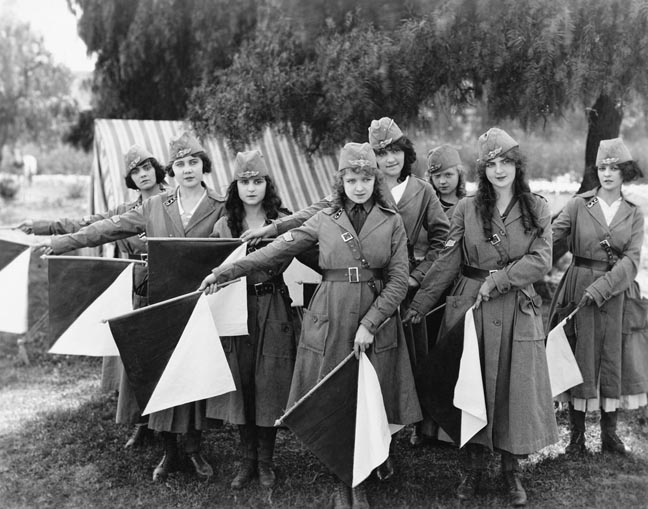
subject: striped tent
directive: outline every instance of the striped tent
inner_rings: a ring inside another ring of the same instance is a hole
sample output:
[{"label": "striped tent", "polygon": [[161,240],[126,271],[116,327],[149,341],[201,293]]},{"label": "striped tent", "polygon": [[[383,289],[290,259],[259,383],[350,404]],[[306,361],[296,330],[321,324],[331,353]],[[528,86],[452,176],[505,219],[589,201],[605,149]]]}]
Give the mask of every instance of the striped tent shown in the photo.
[{"label": "striped tent", "polygon": [[[178,132],[190,128],[187,124],[177,121],[123,120],[97,119],[95,123],[95,139],[92,175],[91,212],[100,212],[135,198],[134,193],[126,188],[124,180],[125,169],[123,156],[130,146],[136,143],[147,147],[163,165],[169,160],[168,141]],[[330,193],[330,180],[337,166],[337,157],[325,156],[307,158],[291,139],[268,128],[262,137],[249,149],[259,149],[263,154],[285,206],[294,211],[300,210]],[[201,141],[213,163],[213,173],[206,175],[206,184],[222,194],[232,179],[234,155],[226,146],[223,138],[209,138]]]}]

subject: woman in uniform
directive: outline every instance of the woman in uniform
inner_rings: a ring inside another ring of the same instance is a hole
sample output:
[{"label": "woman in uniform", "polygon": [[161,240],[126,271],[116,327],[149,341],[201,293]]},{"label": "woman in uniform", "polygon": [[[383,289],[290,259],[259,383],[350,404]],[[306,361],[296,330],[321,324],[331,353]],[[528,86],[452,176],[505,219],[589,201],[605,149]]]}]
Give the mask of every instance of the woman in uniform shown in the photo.
[{"label": "woman in uniform", "polygon": [[545,352],[540,297],[536,294],[533,283],[542,279],[551,266],[550,212],[546,200],[529,192],[524,164],[516,141],[502,129],[492,128],[479,138],[478,188],[476,196],[462,199],[457,205],[451,221],[450,233],[444,249],[426,276],[405,318],[417,322],[435,305],[447,287],[454,283],[451,295],[447,297],[441,337],[463,318],[467,310],[473,306],[481,359],[488,424],[469,441],[462,456],[465,475],[457,490],[458,499],[470,499],[476,492],[485,466],[484,447],[501,453],[503,473],[513,506],[525,505],[527,497],[519,475],[518,459],[558,441]]},{"label": "woman in uniform", "polygon": [[[123,203],[103,213],[94,214],[78,219],[61,218],[54,221],[42,220],[27,220],[18,226],[25,233],[32,233],[36,235],[47,235],[73,233],[90,224],[125,212],[138,207],[146,200],[166,191],[165,171],[154,156],[144,146],[132,145],[125,155],[125,183],[128,188],[139,191],[139,196],[135,201]],[[110,356],[103,359],[102,374],[102,388],[106,391],[119,391],[116,419],[117,424],[135,424],[135,429],[124,447],[130,448],[140,444],[150,435],[147,425],[148,418],[142,418],[141,412],[119,358]],[[146,265],[136,263],[133,269],[133,308],[137,309],[148,305],[147,288],[148,275]],[[146,242],[141,236],[136,235],[116,241],[118,253],[122,256],[141,261],[146,254]]]},{"label": "woman in uniform", "polygon": [[462,163],[458,151],[448,144],[444,144],[429,151],[427,157],[427,170],[429,180],[436,192],[442,207],[448,218],[450,219],[456,205],[460,199],[466,196],[465,170]]},{"label": "woman in uniform", "polygon": [[641,171],[620,138],[600,141],[596,162],[600,184],[596,189],[577,195],[567,204],[553,224],[554,243],[568,237],[573,258],[559,285],[552,302],[550,323],[557,323],[577,305],[579,310],[567,324],[567,332],[584,381],[558,399],[569,401],[571,432],[567,453],[585,452],[585,415],[587,411],[601,410],[600,422],[602,450],[624,454],[629,450],[616,433],[618,407],[635,408],[646,404],[645,374],[640,384],[628,379],[622,368],[624,318],[628,297],[638,270],[644,234],[644,218],[640,208],[625,198],[622,192],[622,184],[642,176]]},{"label": "woman in uniform", "polygon": [[[275,484],[272,462],[276,433],[275,423],[286,407],[294,365],[297,343],[290,298],[281,274],[290,261],[286,261],[271,271],[255,270],[247,274],[248,336],[220,338],[238,390],[209,400],[206,416],[223,420],[238,425],[241,445],[241,460],[237,474],[230,485],[234,489],[242,489],[258,474],[260,485],[269,488]],[[216,223],[212,236],[220,238],[237,238],[246,229],[263,225],[278,217],[286,215],[290,212],[281,206],[281,202],[262,156],[258,151],[237,153],[234,167],[235,179],[230,185],[225,206],[226,214]],[[248,247],[248,254],[256,249]]]},{"label": "woman in uniform", "polygon": [[[170,161],[167,167],[168,174],[176,180],[178,186],[174,192],[168,196],[158,195],[143,202],[141,206],[117,216],[88,225],[76,233],[53,237],[41,245],[49,252],[59,254],[82,247],[91,247],[144,233],[150,237],[207,237],[212,233],[214,225],[224,212],[224,201],[203,183],[204,174],[211,172],[211,161],[196,138],[186,132],[170,141]],[[155,469],[153,475],[153,480],[164,480],[170,472],[178,468],[179,458],[177,447],[177,434],[185,435],[185,451],[197,475],[202,478],[208,478],[213,475],[213,470],[200,453],[201,432],[206,425],[204,402],[194,402],[150,414],[148,428],[162,432],[165,450],[163,458]]]},{"label": "woman in uniform", "polygon": [[[319,243],[319,264],[323,271],[323,279],[305,313],[290,392],[288,408],[297,401],[351,352],[366,352],[378,375],[383,394],[388,422],[404,425],[420,421],[421,415],[401,326],[396,310],[407,292],[408,269],[406,235],[400,216],[389,207],[383,196],[375,156],[369,144],[348,143],[341,151],[338,170],[334,178],[334,206],[318,212],[302,226],[286,233],[267,246],[228,266],[215,269],[200,285],[211,293],[216,284],[260,270],[266,270],[286,261]],[[335,507],[368,506],[364,484],[351,490],[340,482],[334,500]]]}]

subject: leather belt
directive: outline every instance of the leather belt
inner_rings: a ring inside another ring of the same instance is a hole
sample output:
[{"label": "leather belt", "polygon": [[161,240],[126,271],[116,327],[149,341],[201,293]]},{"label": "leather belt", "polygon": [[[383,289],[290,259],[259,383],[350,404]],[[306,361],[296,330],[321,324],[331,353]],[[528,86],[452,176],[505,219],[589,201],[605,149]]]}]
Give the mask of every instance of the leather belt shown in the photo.
[{"label": "leather belt", "polygon": [[498,269],[489,270],[485,269],[478,268],[466,265],[463,265],[461,271],[463,276],[480,281],[484,281],[487,277],[498,270]]},{"label": "leather belt", "polygon": [[342,282],[356,283],[365,282],[372,280],[383,280],[383,269],[369,269],[357,267],[347,267],[349,268],[333,269],[323,269],[323,281]]},{"label": "leather belt", "polygon": [[128,259],[132,260],[136,260],[147,261],[148,257],[148,255],[147,253],[135,254],[130,254],[129,252],[128,257]]},{"label": "leather belt", "polygon": [[259,283],[247,285],[247,295],[253,295],[260,296],[269,294],[280,293],[286,290],[285,283],[263,282]]},{"label": "leather belt", "polygon": [[578,256],[574,256],[574,265],[578,267],[583,267],[601,271],[607,271],[611,270],[612,266],[608,262],[599,260],[595,260]]}]

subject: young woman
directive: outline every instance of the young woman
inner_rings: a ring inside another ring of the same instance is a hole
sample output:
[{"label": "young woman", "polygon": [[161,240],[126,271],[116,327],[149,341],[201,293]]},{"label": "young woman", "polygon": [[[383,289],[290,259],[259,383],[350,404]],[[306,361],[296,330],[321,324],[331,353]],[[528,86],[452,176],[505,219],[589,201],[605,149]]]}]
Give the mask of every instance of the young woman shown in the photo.
[{"label": "young woman", "polygon": [[[170,141],[170,162],[167,167],[168,174],[176,180],[178,187],[170,196],[158,195],[143,202],[141,206],[117,216],[88,225],[76,233],[53,237],[41,245],[47,252],[58,254],[82,247],[91,247],[143,233],[150,237],[209,237],[218,219],[224,214],[224,200],[204,185],[204,174],[211,172],[211,161],[196,138],[186,132]],[[164,480],[170,472],[178,468],[177,434],[185,434],[185,451],[198,476],[206,479],[213,474],[213,470],[200,453],[201,430],[206,426],[204,402],[194,402],[151,414],[149,420],[148,428],[162,432],[165,448],[164,456],[153,473],[153,480]]]},{"label": "young woman", "polygon": [[[241,444],[241,460],[238,472],[231,484],[232,489],[242,489],[258,474],[260,485],[270,488],[275,482],[272,460],[276,434],[275,421],[283,414],[288,398],[296,354],[297,340],[289,294],[281,274],[290,262],[289,260],[269,271],[255,270],[247,274],[248,296],[248,336],[220,338],[238,390],[210,400],[207,406],[207,416],[238,424]],[[245,229],[261,226],[290,212],[281,206],[281,202],[260,151],[237,153],[235,164],[235,180],[230,184],[225,208],[227,214],[216,223],[212,236],[222,238],[237,238]],[[248,253],[255,249],[248,248]]]},{"label": "young woman", "polygon": [[601,140],[596,161],[600,186],[594,190],[577,195],[567,204],[553,224],[554,243],[568,237],[573,255],[572,262],[562,279],[552,302],[550,323],[557,323],[578,304],[579,310],[568,323],[568,334],[584,381],[559,399],[569,401],[571,432],[567,453],[585,452],[585,415],[587,411],[601,410],[601,434],[602,450],[624,454],[629,450],[616,434],[617,412],[619,407],[636,408],[646,404],[646,377],[639,381],[629,379],[622,366],[624,319],[628,297],[639,297],[637,288],[632,287],[639,265],[644,233],[644,220],[642,210],[623,196],[622,184],[642,176],[642,172],[634,161],[621,139]]},{"label": "young woman", "polygon": [[448,218],[450,219],[456,205],[460,199],[466,196],[465,171],[459,155],[458,151],[448,144],[444,144],[429,151],[427,157],[428,177],[438,196],[442,207]]},{"label": "young woman", "polygon": [[503,474],[514,506],[526,505],[526,494],[520,479],[518,459],[558,440],[545,353],[540,301],[533,286],[534,282],[542,279],[551,266],[550,212],[546,200],[529,192],[525,174],[525,166],[516,141],[502,129],[492,128],[479,138],[478,188],[476,196],[459,200],[452,218],[450,233],[444,249],[426,276],[405,318],[417,322],[435,305],[448,286],[455,284],[447,300],[441,335],[445,334],[464,317],[467,310],[474,306],[474,315],[483,370],[483,378],[488,424],[465,445],[463,463],[465,474],[457,492],[459,499],[470,499],[476,492],[485,466],[484,447],[501,453]]},{"label": "young woman", "polygon": [[[47,235],[73,233],[88,225],[123,213],[140,206],[146,200],[166,191],[165,171],[154,156],[145,148],[138,145],[132,145],[125,155],[125,184],[129,188],[140,192],[136,201],[124,203],[103,213],[94,214],[78,219],[61,218],[54,221],[42,220],[27,220],[18,226],[24,233],[32,233],[36,235]],[[142,417],[133,392],[129,384],[119,357],[104,357],[102,373],[102,388],[106,391],[119,391],[116,422],[124,424],[135,424],[135,430],[124,447],[130,448],[140,444],[148,434],[147,419]],[[137,264],[133,267],[133,305],[134,309],[148,305],[147,288],[148,273],[145,265]],[[140,237],[135,235],[116,242],[119,255],[133,259],[141,260],[146,253],[146,241]]]},{"label": "young woman", "polygon": [[[338,171],[333,179],[334,206],[318,212],[302,226],[283,235],[267,246],[228,266],[215,269],[200,285],[210,293],[216,284],[258,271],[270,269],[319,243],[319,264],[323,271],[323,280],[314,295],[304,317],[288,404],[288,408],[298,400],[352,351],[367,353],[378,375],[383,393],[387,417],[390,423],[406,425],[421,420],[421,415],[401,326],[396,311],[407,290],[408,269],[406,235],[399,215],[389,208],[382,194],[375,156],[369,144],[348,143],[341,151]],[[364,484],[352,490],[340,483],[334,499],[335,507],[368,506]]]}]

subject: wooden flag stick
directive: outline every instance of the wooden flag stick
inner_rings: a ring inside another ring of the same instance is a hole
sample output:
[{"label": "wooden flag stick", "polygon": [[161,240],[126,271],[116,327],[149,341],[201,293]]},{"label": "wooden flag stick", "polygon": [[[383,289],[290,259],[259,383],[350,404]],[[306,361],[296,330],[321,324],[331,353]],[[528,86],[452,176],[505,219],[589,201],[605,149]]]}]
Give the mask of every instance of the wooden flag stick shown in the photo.
[{"label": "wooden flag stick", "polygon": [[[197,290],[178,296],[153,304],[140,308],[124,314],[109,318],[102,319],[102,324],[112,320],[120,319],[128,317],[144,312],[153,308],[157,307],[177,301],[188,297],[197,295],[204,292],[201,290]],[[233,280],[222,283],[216,285],[216,288],[221,288],[240,281],[242,279],[238,278]]]},{"label": "wooden flag stick", "polygon": [[76,260],[105,261],[117,262],[128,263],[145,264],[147,263],[143,260],[120,258],[95,257],[87,256],[70,256],[48,255],[42,255],[41,258],[44,259],[49,259]]}]

